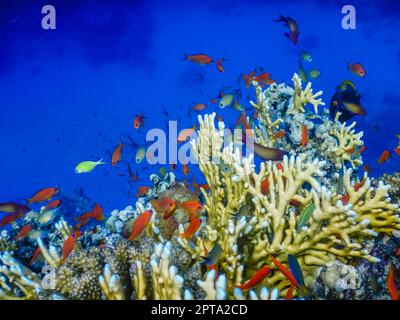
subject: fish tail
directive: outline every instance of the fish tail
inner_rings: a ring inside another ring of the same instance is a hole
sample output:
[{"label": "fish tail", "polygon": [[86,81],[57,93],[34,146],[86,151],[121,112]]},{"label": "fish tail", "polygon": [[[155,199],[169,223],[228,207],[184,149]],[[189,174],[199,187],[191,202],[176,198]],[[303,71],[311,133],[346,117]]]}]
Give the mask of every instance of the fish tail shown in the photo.
[{"label": "fish tail", "polygon": [[96,163],[100,165],[102,164],[106,164],[106,162],[102,161],[105,159],[103,158],[101,159]]},{"label": "fish tail", "polygon": [[286,18],[283,16],[281,14],[279,18],[274,20],[274,22],[286,22]]},{"label": "fish tail", "polygon": [[189,60],[189,55],[185,53],[182,53],[183,55],[182,61],[186,61]]}]

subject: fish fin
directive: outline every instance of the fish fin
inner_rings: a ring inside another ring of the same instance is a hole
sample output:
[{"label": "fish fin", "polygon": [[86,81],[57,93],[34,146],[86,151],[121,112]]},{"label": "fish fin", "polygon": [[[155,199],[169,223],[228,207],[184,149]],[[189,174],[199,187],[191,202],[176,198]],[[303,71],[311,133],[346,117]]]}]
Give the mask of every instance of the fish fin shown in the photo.
[{"label": "fish fin", "polygon": [[286,18],[284,16],[280,15],[281,16],[277,19],[273,20],[275,22],[286,22]]},{"label": "fish fin", "polygon": [[105,159],[104,158],[100,159],[98,162],[97,160],[97,164],[101,165],[102,164],[106,164],[106,162],[102,161]]},{"label": "fish fin", "polygon": [[182,53],[183,55],[182,61],[187,61],[189,56],[188,54],[184,53]]}]

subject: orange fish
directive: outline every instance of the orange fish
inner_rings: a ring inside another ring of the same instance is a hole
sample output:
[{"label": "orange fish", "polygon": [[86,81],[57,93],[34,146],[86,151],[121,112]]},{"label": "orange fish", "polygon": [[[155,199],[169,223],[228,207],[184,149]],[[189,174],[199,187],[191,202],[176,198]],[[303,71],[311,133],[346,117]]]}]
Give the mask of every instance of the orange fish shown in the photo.
[{"label": "orange fish", "polygon": [[366,72],[363,66],[359,63],[347,63],[348,70],[349,70],[354,74],[360,77],[362,77],[366,75]]},{"label": "orange fish", "polygon": [[29,260],[29,265],[32,265],[37,258],[38,256],[41,252],[41,251],[40,247],[37,247],[34,252],[30,261]]},{"label": "orange fish", "polygon": [[57,188],[46,188],[39,191],[35,194],[31,197],[33,198],[28,199],[28,202],[29,204],[34,203],[40,203],[49,200],[59,192],[59,189]]},{"label": "orange fish", "polygon": [[256,73],[256,71],[253,71],[248,74],[246,74],[242,75],[243,80],[246,87],[247,88],[249,88],[250,85],[253,80]]},{"label": "orange fish", "polygon": [[396,287],[395,278],[395,270],[393,265],[390,265],[390,266],[386,281],[388,292],[389,290],[390,295],[392,300],[399,300],[399,294]]},{"label": "orange fish", "polygon": [[129,175],[132,180],[132,181],[137,182],[139,178],[138,179],[137,171],[135,175],[133,172],[134,171],[132,171],[130,166],[128,162],[128,171]]},{"label": "orange fish", "polygon": [[120,143],[119,144],[114,150],[112,156],[112,166],[114,166],[121,160],[122,150],[123,145],[124,144]]},{"label": "orange fish", "polygon": [[355,147],[351,147],[345,150],[348,154],[350,154],[354,153],[355,149]]},{"label": "orange fish", "polygon": [[57,199],[58,200],[55,200],[51,202],[49,202],[45,207],[45,211],[50,210],[58,208],[61,204],[61,200]]},{"label": "orange fish", "polygon": [[257,82],[260,82],[265,81],[265,80],[270,78],[270,74],[266,72],[262,72],[264,73],[259,74],[261,75],[255,76],[253,80]]},{"label": "orange fish", "polygon": [[141,197],[148,194],[150,190],[150,188],[146,186],[142,186],[138,188],[137,195],[139,197]]},{"label": "orange fish", "polygon": [[198,185],[200,189],[201,188],[205,191],[209,190],[210,188],[208,184],[200,184]]},{"label": "orange fish", "polygon": [[197,103],[199,104],[194,104],[196,105],[192,106],[191,110],[195,111],[199,111],[203,110],[208,106],[202,103]]},{"label": "orange fish", "polygon": [[354,190],[357,192],[360,188],[364,186],[365,182],[365,181],[364,177],[362,180],[354,185]]},{"label": "orange fish", "polygon": [[280,139],[284,137],[285,135],[285,131],[283,130],[278,131],[276,134],[275,134],[273,138],[276,139]]},{"label": "orange fish", "polygon": [[303,123],[301,128],[302,130],[301,139],[301,143],[302,147],[305,147],[307,145],[308,141],[308,130],[307,125],[306,127]]},{"label": "orange fish", "polygon": [[183,129],[179,134],[177,140],[179,143],[184,142],[185,142],[190,139],[190,138],[195,132],[195,130],[191,128],[186,128],[188,129]]},{"label": "orange fish", "polygon": [[221,115],[217,115],[217,117],[216,117],[218,121],[219,122],[223,122],[223,119]]},{"label": "orange fish", "polygon": [[212,104],[218,104],[218,100],[214,98],[211,98],[210,101]]},{"label": "orange fish", "polygon": [[224,72],[224,68],[222,64],[222,62],[225,60],[222,58],[220,59],[219,59],[215,62],[218,70],[220,72]]},{"label": "orange fish", "polygon": [[62,248],[62,259],[64,260],[68,258],[68,257],[75,247],[77,238],[78,237],[80,236],[80,232],[78,231],[76,231],[70,235],[64,242]]},{"label": "orange fish", "polygon": [[136,239],[144,230],[147,226],[150,221],[153,212],[152,210],[148,210],[143,212],[142,212],[135,221],[134,225],[133,226],[132,231],[129,237],[129,240],[132,241]]},{"label": "orange fish", "polygon": [[378,164],[382,164],[383,162],[388,161],[388,160],[390,156],[390,151],[386,150],[384,150],[378,160],[377,159]]},{"label": "orange fish", "polygon": [[250,126],[248,121],[247,120],[246,114],[244,110],[241,115],[236,122],[236,126],[240,125],[238,124],[243,124],[243,125],[246,130],[246,135],[250,136],[248,137],[253,137],[253,131]]},{"label": "orange fish", "polygon": [[164,214],[164,219],[167,219],[172,216],[172,215],[177,207],[177,206],[176,202],[172,199],[168,198],[164,198],[159,200],[154,199],[150,200],[150,202],[157,212],[160,212]]},{"label": "orange fish", "polygon": [[271,259],[275,265],[279,270],[291,283],[291,284],[297,288],[300,288],[300,286],[295,278],[289,269],[288,269],[275,258],[271,255],[270,256]]},{"label": "orange fish", "polygon": [[186,177],[189,173],[189,168],[187,164],[184,164],[183,167],[183,172]]},{"label": "orange fish", "polygon": [[346,193],[342,195],[341,200],[341,201],[343,205],[347,205],[349,201],[349,195]]},{"label": "orange fish", "polygon": [[15,239],[18,240],[20,240],[26,237],[32,229],[31,225],[27,224],[29,225],[24,225],[17,234]]},{"label": "orange fish", "polygon": [[134,120],[134,124],[133,125],[135,129],[138,129],[143,125],[144,117],[142,113],[139,113],[141,114],[135,116]]},{"label": "orange fish", "polygon": [[263,266],[248,280],[244,283],[244,284],[236,286],[242,290],[248,290],[252,288],[261,282],[271,273],[272,269],[268,266]]},{"label": "orange fish", "polygon": [[180,202],[180,207],[187,211],[192,212],[196,212],[201,211],[205,208],[204,207],[202,204],[195,200],[187,200],[189,201],[185,201],[181,203]]},{"label": "orange fish", "polygon": [[190,239],[193,238],[193,237],[198,230],[202,222],[201,219],[197,218],[195,218],[191,220],[189,225],[187,229],[184,233],[179,235],[180,236],[186,239]]},{"label": "orange fish", "polygon": [[0,226],[4,226],[22,217],[23,216],[19,213],[17,212],[15,213],[11,213],[5,216],[0,222]]},{"label": "orange fish", "polygon": [[397,147],[393,149],[395,150],[393,150],[396,155],[400,156],[400,146]]},{"label": "orange fish", "polygon": [[191,61],[199,64],[204,65],[212,63],[213,59],[209,56],[205,54],[191,54],[193,55],[184,54],[184,60]]},{"label": "orange fish", "polygon": [[364,165],[363,168],[364,171],[368,173],[370,173],[372,169],[371,169],[369,165]]},{"label": "orange fish", "polygon": [[268,193],[269,189],[269,182],[268,177],[266,177],[262,180],[261,184],[261,188],[260,186],[261,192],[264,196],[265,195]]},{"label": "orange fish", "polygon": [[277,169],[282,171],[283,170],[283,166],[282,163],[278,162],[276,165]]},{"label": "orange fish", "polygon": [[87,224],[87,223],[90,218],[94,218],[95,220],[100,221],[104,219],[103,212],[103,208],[98,204],[96,204],[92,210],[92,211],[85,213],[79,217],[74,220],[82,221],[84,225]]},{"label": "orange fish", "polygon": [[285,294],[284,300],[292,300],[293,298],[293,291],[294,287],[292,284],[287,291],[286,296]]}]

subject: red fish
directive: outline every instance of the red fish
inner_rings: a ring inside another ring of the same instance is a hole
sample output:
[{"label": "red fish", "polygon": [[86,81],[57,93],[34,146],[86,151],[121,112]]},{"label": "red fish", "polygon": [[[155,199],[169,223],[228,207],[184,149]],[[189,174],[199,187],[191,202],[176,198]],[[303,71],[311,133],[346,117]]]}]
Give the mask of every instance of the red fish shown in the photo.
[{"label": "red fish", "polygon": [[262,181],[261,183],[260,190],[263,195],[266,195],[268,193],[269,189],[269,182],[268,177],[265,177]]},{"label": "red fish", "polygon": [[301,127],[302,131],[301,138],[301,143],[302,147],[305,147],[307,145],[308,141],[308,130],[307,125],[306,127],[303,123]]},{"label": "red fish", "polygon": [[236,286],[242,290],[248,290],[252,288],[261,282],[271,273],[272,269],[268,266],[263,266],[248,280],[244,283],[244,284]]},{"label": "red fish", "polygon": [[150,202],[157,212],[160,212],[164,214],[164,219],[167,219],[172,216],[177,207],[177,203],[172,199],[168,198],[164,198],[159,200],[154,199],[150,200]]},{"label": "red fish", "polygon": [[29,225],[24,225],[17,234],[15,239],[18,240],[20,240],[26,237],[32,229],[31,225],[27,224]]},{"label": "red fish", "polygon": [[253,80],[257,82],[262,82],[270,78],[270,74],[266,72],[264,72],[259,75],[254,77]]},{"label": "red fish", "polygon": [[137,195],[139,197],[141,197],[148,194],[150,190],[150,188],[146,186],[142,186],[138,188]]},{"label": "red fish", "polygon": [[370,173],[372,170],[370,166],[368,165],[364,165],[363,168],[364,171],[368,173]]},{"label": "red fish", "polygon": [[184,60],[191,61],[195,63],[197,63],[201,65],[204,65],[212,63],[213,60],[214,59],[209,56],[205,54],[191,54],[193,55],[184,54]]},{"label": "red fish", "polygon": [[180,202],[180,207],[189,212],[198,212],[203,210],[204,208],[204,206],[202,204],[195,200],[187,200],[189,201],[185,201],[181,203]]},{"label": "red fish", "polygon": [[202,222],[201,219],[197,218],[195,218],[191,220],[189,225],[187,229],[184,233],[179,235],[180,236],[186,239],[190,239],[193,238],[193,237],[198,230]]},{"label": "red fish", "polygon": [[366,72],[363,66],[359,63],[347,63],[348,70],[349,70],[354,74],[360,77],[362,77],[366,75]]},{"label": "red fish", "polygon": [[199,111],[203,110],[208,106],[202,103],[198,103],[191,107],[191,110],[195,111]]},{"label": "red fish", "polygon": [[128,171],[129,175],[132,180],[132,181],[137,182],[139,180],[137,172],[135,173],[137,174],[132,173],[134,172],[132,171],[130,166],[128,162]]},{"label": "red fish", "polygon": [[18,213],[11,213],[5,216],[0,222],[0,226],[4,226],[22,217],[22,215],[17,212]]},{"label": "red fish", "polygon": [[289,32],[284,33],[285,36],[289,39],[296,45],[298,41],[299,31],[297,23],[293,18],[289,17],[285,17],[281,15],[280,16],[277,20],[273,20],[276,22],[284,22],[284,25],[289,28]]},{"label": "red fish", "polygon": [[79,231],[77,231],[73,233],[64,241],[62,248],[62,259],[65,260],[66,260],[75,247],[77,236],[78,238],[80,234]]},{"label": "red fish", "polygon": [[287,291],[287,293],[285,295],[284,300],[292,300],[293,298],[293,291],[294,287],[292,284]]},{"label": "red fish", "polygon": [[382,164],[383,162],[388,161],[388,160],[390,157],[390,151],[386,150],[384,150],[377,161],[379,163],[377,164]]},{"label": "red fish", "polygon": [[32,198],[28,199],[28,202],[29,204],[34,203],[39,203],[50,200],[51,198],[57,194],[58,194],[59,190],[58,188],[46,188],[39,191],[32,196]]},{"label": "red fish", "polygon": [[278,162],[276,165],[277,169],[282,171],[283,170],[283,166],[282,163]]},{"label": "red fish", "polygon": [[362,180],[354,185],[354,189],[356,192],[362,187],[363,187],[366,181],[364,178]]},{"label": "red fish", "polygon": [[289,205],[296,208],[299,208],[302,204],[301,202],[295,199],[291,199],[289,202]]},{"label": "red fish", "polygon": [[189,168],[187,164],[184,164],[183,167],[183,172],[186,177],[189,173]]},{"label": "red fish", "polygon": [[76,220],[84,222],[84,224],[86,224],[90,218],[94,218],[95,220],[100,221],[104,219],[103,210],[103,208],[98,204],[96,204],[93,209],[89,212],[85,213],[81,216],[77,218],[76,219]]},{"label": "red fish", "polygon": [[400,146],[397,147],[393,149],[395,150],[393,150],[396,155],[400,156]]},{"label": "red fish", "polygon": [[253,71],[248,74],[243,74],[242,76],[244,83],[247,89],[250,85],[253,80],[256,73],[256,71]]},{"label": "red fish", "polygon": [[295,278],[289,269],[287,268],[282,264],[275,258],[271,255],[270,256],[271,259],[275,265],[279,270],[291,283],[291,284],[297,288],[300,288],[300,286]]},{"label": "red fish", "polygon": [[285,131],[283,130],[281,130],[277,132],[273,137],[275,139],[280,139],[284,137],[285,135]]},{"label": "red fish", "polygon": [[58,208],[61,204],[61,200],[58,199],[48,203],[45,207],[45,209],[46,211]]},{"label": "red fish", "polygon": [[112,162],[111,160],[112,166],[115,166],[121,159],[122,153],[122,149],[123,145],[124,144],[120,143],[119,144],[114,150],[112,156]]},{"label": "red fish", "polygon": [[248,121],[247,120],[246,114],[244,110],[241,115],[238,119],[236,123],[236,126],[240,125],[238,124],[243,124],[243,125],[246,130],[246,135],[250,136],[248,137],[253,137],[253,131],[250,126]]},{"label": "red fish", "polygon": [[399,300],[399,294],[396,287],[395,276],[395,270],[392,264],[390,266],[386,281],[388,292],[389,290],[390,295],[392,300]]},{"label": "red fish", "polygon": [[149,223],[152,216],[153,211],[152,210],[148,210],[143,212],[142,212],[135,221],[134,225],[133,226],[132,231],[129,237],[129,240],[132,241],[134,240],[142,233]]},{"label": "red fish", "polygon": [[38,256],[41,252],[41,251],[40,247],[37,247],[34,252],[32,256],[30,262],[29,260],[29,265],[32,265],[37,258]]},{"label": "red fish", "polygon": [[341,201],[343,205],[347,205],[349,201],[349,195],[346,193],[342,195],[341,200]]},{"label": "red fish", "polygon": [[143,125],[144,117],[142,113],[139,113],[141,114],[135,116],[133,125],[135,129],[139,129]]},{"label": "red fish", "polygon": [[216,62],[216,65],[219,72],[224,72],[224,68],[222,64],[222,63],[224,60],[222,57],[220,60],[219,58]]}]

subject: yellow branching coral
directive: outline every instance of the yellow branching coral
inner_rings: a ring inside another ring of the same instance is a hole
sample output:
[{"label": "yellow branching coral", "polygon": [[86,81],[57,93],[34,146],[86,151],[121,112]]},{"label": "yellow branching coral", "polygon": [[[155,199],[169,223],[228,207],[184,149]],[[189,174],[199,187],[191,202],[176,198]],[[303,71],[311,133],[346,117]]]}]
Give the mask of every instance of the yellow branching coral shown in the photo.
[{"label": "yellow branching coral", "polygon": [[305,112],[305,106],[309,103],[313,105],[315,113],[318,113],[318,105],[324,106],[326,104],[320,99],[316,99],[323,94],[323,91],[320,91],[314,94],[311,86],[311,82],[308,83],[303,91],[302,86],[302,82],[298,75],[295,73],[292,79],[294,86],[294,90],[295,90],[293,98],[294,106],[294,111],[301,113]]},{"label": "yellow branching coral", "polygon": [[[325,162],[316,159],[312,162],[306,162],[303,157],[285,156],[279,169],[272,161],[261,163],[259,172],[256,172],[252,154],[248,157],[242,157],[240,150],[231,144],[223,148],[223,123],[218,123],[218,130],[214,124],[215,114],[199,117],[200,127],[197,140],[192,143],[194,152],[199,160],[199,165],[210,187],[209,193],[204,193],[208,221],[203,233],[203,243],[218,243],[223,251],[218,265],[226,275],[228,296],[234,297],[233,286],[248,278],[259,268],[266,264],[274,266],[270,259],[271,254],[285,264],[288,254],[296,255],[305,275],[306,283],[311,286],[320,267],[331,261],[338,259],[346,261],[356,258],[362,258],[372,262],[378,261],[363,247],[363,240],[380,232],[387,232],[400,228],[397,206],[388,202],[387,187],[381,185],[376,190],[370,187],[369,180],[356,192],[350,182],[351,170],[345,171],[345,187],[350,197],[350,203],[345,205],[335,197],[335,190],[321,184],[324,173]],[[288,287],[289,283],[280,272],[274,271],[272,275],[264,280],[264,285],[284,290]],[[313,207],[312,213],[306,222],[302,221],[303,209]],[[261,193],[261,183],[268,179],[268,190]],[[224,165],[224,171],[213,159],[219,159]]]},{"label": "yellow branching coral", "polygon": [[99,276],[99,281],[100,285],[108,300],[125,300],[125,294],[123,286],[122,286],[120,277],[116,274],[112,274],[110,266],[106,264],[103,275]]},{"label": "yellow branching coral", "polygon": [[363,135],[363,132],[355,133],[354,127],[356,126],[356,122],[352,122],[351,124],[347,126],[346,123],[342,123],[338,121],[338,117],[340,116],[340,112],[336,114],[335,122],[336,126],[332,128],[332,130],[328,133],[332,136],[335,137],[337,141],[337,145],[331,149],[329,154],[330,160],[334,163],[337,168],[341,168],[344,162],[347,161],[350,163],[353,168],[355,168],[362,165],[362,160],[358,157],[352,157],[356,147],[360,147],[364,144],[361,139]]}]

